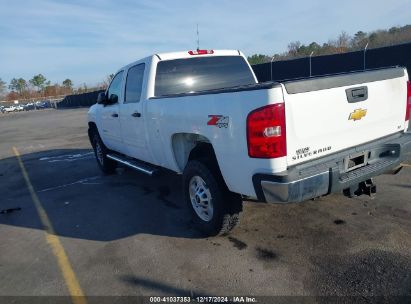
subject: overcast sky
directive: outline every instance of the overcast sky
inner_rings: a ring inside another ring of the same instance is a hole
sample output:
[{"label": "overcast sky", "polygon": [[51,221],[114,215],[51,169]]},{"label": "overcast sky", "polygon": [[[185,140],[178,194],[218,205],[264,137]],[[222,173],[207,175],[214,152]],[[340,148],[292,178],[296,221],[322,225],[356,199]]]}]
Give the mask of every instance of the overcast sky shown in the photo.
[{"label": "overcast sky", "polygon": [[40,72],[53,82],[61,82],[67,78],[71,78],[76,86],[86,83],[90,86],[102,81],[106,75],[114,72],[123,65],[154,53],[196,49],[196,23],[200,28],[200,47],[206,49],[241,49],[247,56],[255,53],[272,54],[285,51],[289,42],[298,40],[304,43],[316,42],[323,43],[338,36],[343,30],[352,35],[359,30],[366,32],[411,23],[411,0],[405,0],[349,0],[341,1],[317,0],[313,1],[273,0],[252,1],[206,0],[175,1],[157,0],[153,1],[121,0],[54,1],[50,0],[0,0],[0,78],[8,82],[14,77],[29,79]]}]

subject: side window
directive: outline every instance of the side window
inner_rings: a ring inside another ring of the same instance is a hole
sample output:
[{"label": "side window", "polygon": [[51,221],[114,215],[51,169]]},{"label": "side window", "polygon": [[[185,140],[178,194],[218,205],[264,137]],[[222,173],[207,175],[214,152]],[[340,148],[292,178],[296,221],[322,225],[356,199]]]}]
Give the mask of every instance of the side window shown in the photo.
[{"label": "side window", "polygon": [[107,94],[109,100],[113,100],[113,99],[117,98],[117,102],[120,95],[121,90],[121,86],[123,71],[121,71],[117,74],[116,74],[111,83],[108,89]]},{"label": "side window", "polygon": [[140,101],[140,96],[141,98],[143,80],[144,74],[145,64],[140,64],[130,68],[128,72],[127,77],[125,93],[125,103],[135,103]]}]

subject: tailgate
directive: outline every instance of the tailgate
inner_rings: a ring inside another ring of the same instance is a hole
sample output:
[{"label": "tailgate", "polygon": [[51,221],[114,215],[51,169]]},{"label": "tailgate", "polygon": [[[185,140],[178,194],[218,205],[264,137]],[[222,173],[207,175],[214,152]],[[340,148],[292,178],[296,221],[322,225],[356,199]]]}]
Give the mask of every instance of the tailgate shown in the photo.
[{"label": "tailgate", "polygon": [[406,84],[408,76],[404,68],[391,68],[380,70],[355,73],[287,82],[283,84],[284,97],[286,109],[287,145],[287,161],[289,166],[317,158],[398,132],[405,129],[405,118],[407,89]]}]

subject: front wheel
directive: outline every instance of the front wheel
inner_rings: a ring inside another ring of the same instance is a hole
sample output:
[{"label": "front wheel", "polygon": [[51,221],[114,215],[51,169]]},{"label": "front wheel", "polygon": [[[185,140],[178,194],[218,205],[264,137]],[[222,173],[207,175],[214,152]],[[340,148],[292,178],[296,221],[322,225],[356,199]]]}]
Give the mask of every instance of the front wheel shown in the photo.
[{"label": "front wheel", "polygon": [[240,196],[228,191],[221,176],[209,169],[206,165],[199,161],[189,161],[184,171],[183,178],[183,189],[185,199],[192,216],[192,220],[197,229],[208,235],[221,235],[226,234],[235,227],[239,220],[239,214],[242,208],[242,202]]},{"label": "front wheel", "polygon": [[92,144],[97,162],[101,170],[106,174],[112,174],[114,173],[117,166],[117,163],[113,160],[107,158],[107,155],[108,149],[106,148],[99,135],[98,132],[94,131],[92,135]]}]

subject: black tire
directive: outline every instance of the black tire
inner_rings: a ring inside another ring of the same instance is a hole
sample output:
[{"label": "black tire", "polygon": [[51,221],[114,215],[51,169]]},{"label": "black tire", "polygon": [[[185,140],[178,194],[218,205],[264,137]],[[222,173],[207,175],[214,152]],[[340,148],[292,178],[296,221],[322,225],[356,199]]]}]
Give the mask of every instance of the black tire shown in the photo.
[{"label": "black tire", "polygon": [[117,166],[117,162],[108,158],[107,157],[108,150],[107,148],[102,141],[97,131],[93,130],[91,134],[91,140],[94,152],[98,165],[104,174],[111,174],[115,173],[115,170]]},{"label": "black tire", "polygon": [[[240,195],[229,192],[218,170],[210,168],[200,161],[194,160],[187,163],[183,175],[183,188],[184,198],[187,204],[191,214],[193,223],[196,228],[208,236],[225,235],[235,227],[239,221],[239,215],[242,210],[242,201]],[[198,191],[195,191],[196,195],[190,195],[190,186],[195,186],[199,184],[203,184],[200,188],[207,190],[199,193],[207,192],[206,197],[210,194],[210,198],[207,198],[209,204],[203,203],[205,207],[199,207],[199,201],[203,195],[197,195]],[[211,201],[212,212],[208,212],[208,207]],[[197,177],[201,177],[200,181]]]}]

